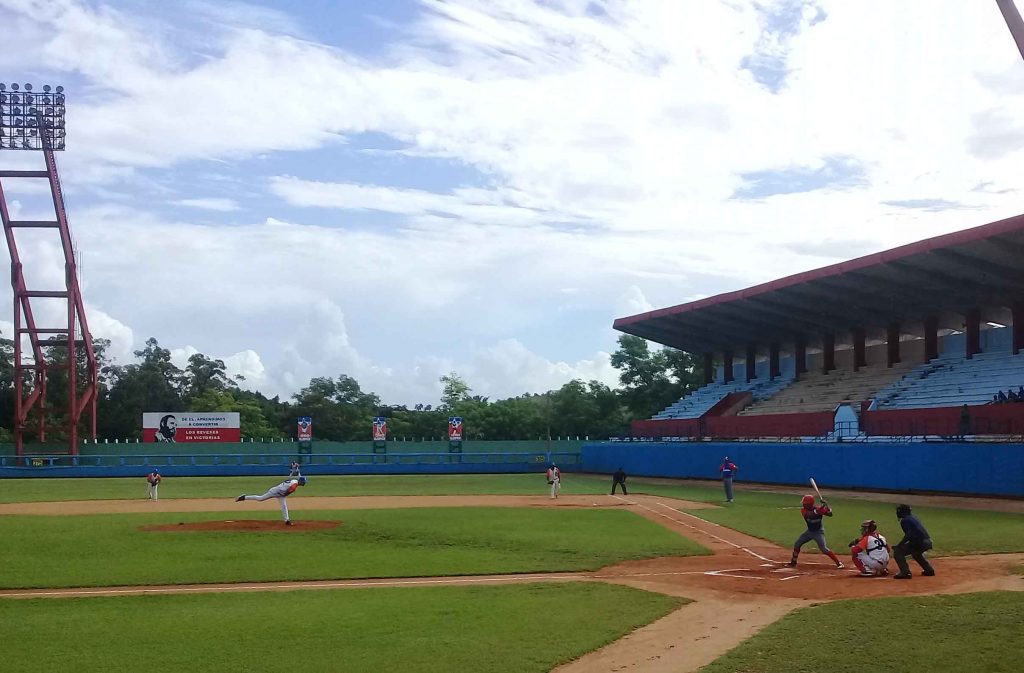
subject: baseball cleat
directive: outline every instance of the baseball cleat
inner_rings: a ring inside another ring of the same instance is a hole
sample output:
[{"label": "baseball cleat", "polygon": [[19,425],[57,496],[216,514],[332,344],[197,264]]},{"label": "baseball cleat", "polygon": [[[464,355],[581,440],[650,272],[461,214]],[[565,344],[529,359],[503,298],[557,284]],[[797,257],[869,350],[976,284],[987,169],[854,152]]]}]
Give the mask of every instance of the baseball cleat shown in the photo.
[{"label": "baseball cleat", "polygon": [[788,567],[795,567],[797,566],[797,562],[794,560],[795,561],[791,561],[785,565]]},{"label": "baseball cleat", "polygon": [[844,569],[845,567],[845,566],[842,562],[838,562],[836,566],[837,569]]},{"label": "baseball cleat", "polygon": [[244,495],[240,495],[234,500],[237,502],[239,502],[244,501],[246,496]]},{"label": "baseball cleat", "polygon": [[859,576],[864,577],[874,577],[875,575],[873,572],[866,570],[859,572]]},{"label": "baseball cleat", "polygon": [[884,576],[888,576],[889,574],[889,572],[887,568],[883,568],[880,572],[880,575]]},{"label": "baseball cleat", "polygon": [[935,576],[935,572],[934,569],[929,569],[931,570],[926,570],[922,572],[922,576]]},{"label": "baseball cleat", "polygon": [[905,573],[901,572],[893,576],[893,579],[898,579],[902,580],[911,579],[912,577],[913,576],[909,573]]},{"label": "baseball cleat", "polygon": [[291,526],[293,525],[291,521],[289,520],[288,520],[284,522],[286,526]]}]

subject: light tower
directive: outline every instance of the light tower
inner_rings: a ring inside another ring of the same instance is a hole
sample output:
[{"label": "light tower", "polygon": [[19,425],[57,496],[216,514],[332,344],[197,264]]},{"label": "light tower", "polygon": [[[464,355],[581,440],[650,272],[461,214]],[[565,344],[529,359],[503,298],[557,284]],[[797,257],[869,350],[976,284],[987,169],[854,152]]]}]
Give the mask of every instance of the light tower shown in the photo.
[{"label": "light tower", "polygon": [[[42,91],[34,91],[31,84],[0,84],[0,150],[42,151],[45,170],[0,170],[0,214],[10,255],[14,311],[14,381],[15,393],[14,436],[17,456],[24,455],[26,434],[42,445],[55,430],[67,444],[70,455],[78,454],[79,424],[87,409],[92,439],[96,437],[96,406],[98,394],[98,369],[79,284],[76,262],[54,152],[65,149],[65,99],[63,87],[42,86]],[[19,254],[15,233],[19,229],[53,230],[59,235],[64,258],[64,289],[31,289],[26,286],[25,263]],[[45,179],[48,183],[55,215],[53,220],[12,220],[3,187],[3,179]],[[38,326],[33,308],[33,300],[66,300],[66,320],[58,319],[55,325]],[[48,406],[47,385],[49,378],[66,378],[67,393],[65,401],[54,390]],[[23,341],[26,336],[31,354],[23,354]]]}]

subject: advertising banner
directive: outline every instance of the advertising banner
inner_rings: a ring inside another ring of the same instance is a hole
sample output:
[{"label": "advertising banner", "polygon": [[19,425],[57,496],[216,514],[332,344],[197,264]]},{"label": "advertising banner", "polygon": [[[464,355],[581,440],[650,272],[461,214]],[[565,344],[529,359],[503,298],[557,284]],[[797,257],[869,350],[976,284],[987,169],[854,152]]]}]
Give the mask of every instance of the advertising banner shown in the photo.
[{"label": "advertising banner", "polygon": [[312,442],[312,421],[311,417],[299,417],[297,421],[297,440],[300,442]]},{"label": "advertising banner", "polygon": [[449,442],[461,442],[462,440],[463,432],[462,417],[450,417],[448,425]]},{"label": "advertising banner", "polygon": [[239,412],[144,412],[142,420],[144,442],[171,442],[175,443],[198,442],[241,442],[240,417]]},{"label": "advertising banner", "polygon": [[387,421],[386,417],[374,417],[373,420],[372,436],[374,442],[384,442],[387,438]]}]

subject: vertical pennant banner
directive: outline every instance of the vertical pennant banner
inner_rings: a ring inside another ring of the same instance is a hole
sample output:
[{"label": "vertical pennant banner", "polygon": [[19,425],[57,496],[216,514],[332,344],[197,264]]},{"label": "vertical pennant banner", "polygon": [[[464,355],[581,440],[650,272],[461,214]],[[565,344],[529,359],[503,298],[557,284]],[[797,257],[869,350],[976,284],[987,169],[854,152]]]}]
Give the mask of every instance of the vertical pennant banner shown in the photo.
[{"label": "vertical pennant banner", "polygon": [[312,441],[312,421],[311,417],[299,417],[297,421],[297,437],[298,441],[307,443]]},{"label": "vertical pennant banner", "polygon": [[463,435],[463,426],[461,417],[450,417],[448,423],[449,442],[461,442]]},{"label": "vertical pennant banner", "polygon": [[385,442],[387,438],[387,421],[386,417],[374,417],[373,420],[372,434],[374,442]]}]

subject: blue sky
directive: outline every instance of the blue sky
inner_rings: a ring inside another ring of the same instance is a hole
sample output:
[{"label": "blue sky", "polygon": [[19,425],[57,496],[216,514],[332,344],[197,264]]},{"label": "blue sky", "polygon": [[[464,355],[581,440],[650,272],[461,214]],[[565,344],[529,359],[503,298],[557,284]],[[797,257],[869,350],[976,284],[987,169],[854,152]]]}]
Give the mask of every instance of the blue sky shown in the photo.
[{"label": "blue sky", "polygon": [[[440,375],[455,370],[479,393],[494,398],[549,389],[573,378],[617,381],[607,355],[616,347],[612,319],[739,288],[928,236],[989,222],[1024,210],[1015,175],[1024,144],[1024,68],[996,8],[917,0],[878,9],[838,0],[649,0],[415,0],[277,2],[0,0],[6,48],[0,53],[0,80],[62,83],[68,90],[69,149],[60,158],[93,332],[109,339],[120,363],[153,335],[182,362],[196,350],[224,359],[251,387],[288,397],[313,376],[349,374],[391,403],[437,402]],[[40,212],[42,194],[4,185],[20,214]],[[41,238],[21,244],[42,259],[53,258],[53,243]],[[38,284],[59,283],[60,268],[42,267]],[[23,165],[36,157],[6,152],[0,165]]]}]

